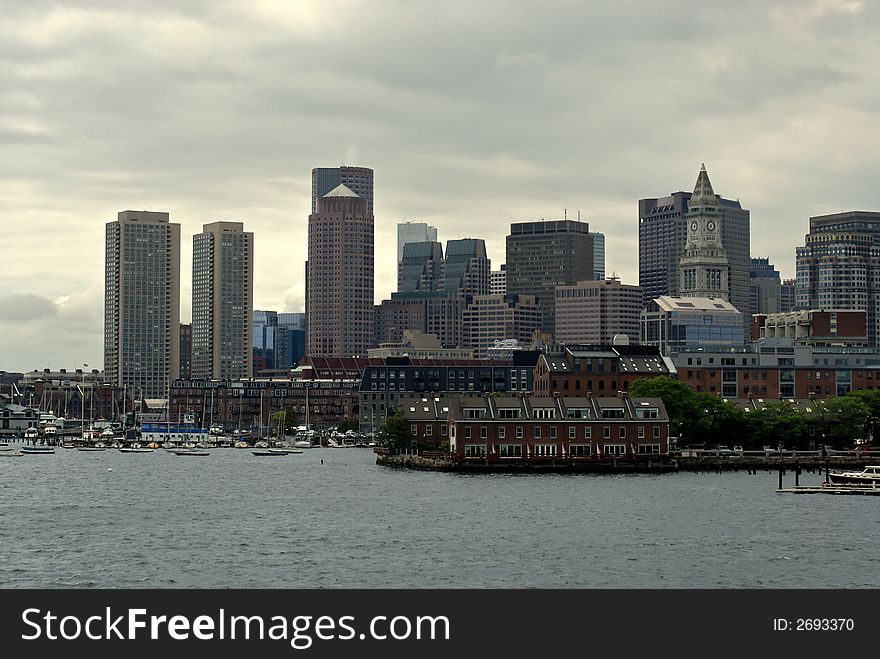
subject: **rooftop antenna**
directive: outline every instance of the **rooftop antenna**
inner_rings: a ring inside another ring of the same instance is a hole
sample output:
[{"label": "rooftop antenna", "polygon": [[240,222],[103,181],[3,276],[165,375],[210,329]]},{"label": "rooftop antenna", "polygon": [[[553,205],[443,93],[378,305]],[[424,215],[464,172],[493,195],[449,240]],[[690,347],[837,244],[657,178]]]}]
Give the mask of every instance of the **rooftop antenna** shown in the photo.
[{"label": "rooftop antenna", "polygon": [[567,220],[567,209],[568,208],[564,209],[564,219]]},{"label": "rooftop antenna", "polygon": [[577,213],[577,218],[579,222],[581,218],[580,215],[580,211],[578,208]]}]

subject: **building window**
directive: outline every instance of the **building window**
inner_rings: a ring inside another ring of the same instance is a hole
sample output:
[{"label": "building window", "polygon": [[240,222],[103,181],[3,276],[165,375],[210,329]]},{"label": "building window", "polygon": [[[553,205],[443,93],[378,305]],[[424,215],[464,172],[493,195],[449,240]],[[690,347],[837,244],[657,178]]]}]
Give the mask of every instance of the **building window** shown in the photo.
[{"label": "building window", "polygon": [[501,439],[505,439],[506,432],[506,428],[504,426],[500,426],[498,429],[498,438]]},{"label": "building window", "polygon": [[465,428],[465,439],[470,439],[471,437],[471,428],[472,427],[468,426],[466,427]]},{"label": "building window", "polygon": [[572,426],[571,425],[568,429],[568,435],[569,439],[575,439],[576,437],[576,428]]},{"label": "building window", "polygon": [[533,437],[536,438],[540,438],[541,436],[541,427],[537,425],[533,427]]},{"label": "building window", "polygon": [[415,436],[417,435],[418,427],[417,425],[411,425],[411,435]]},{"label": "building window", "polygon": [[619,429],[619,438],[624,439],[627,435],[627,431],[626,426],[621,426]]},{"label": "building window", "polygon": [[523,437],[523,427],[521,426],[517,426],[516,429],[516,438],[518,439],[522,439]]},{"label": "building window", "polygon": [[606,426],[604,427],[603,428],[603,438],[607,439],[610,438],[611,434],[610,427]]}]

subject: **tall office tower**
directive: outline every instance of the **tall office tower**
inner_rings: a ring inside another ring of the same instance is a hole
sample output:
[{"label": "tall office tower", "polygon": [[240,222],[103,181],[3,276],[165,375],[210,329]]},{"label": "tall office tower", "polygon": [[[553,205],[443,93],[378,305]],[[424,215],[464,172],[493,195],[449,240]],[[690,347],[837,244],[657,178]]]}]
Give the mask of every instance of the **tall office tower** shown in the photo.
[{"label": "tall office tower", "polygon": [[750,264],[750,315],[776,313],[781,312],[782,296],[782,288],[780,275],[773,265],[769,263],[769,258],[752,258]]},{"label": "tall office tower", "polygon": [[278,313],[274,311],[262,310],[254,310],[252,316],[252,337],[253,371],[255,375],[267,369],[275,369],[277,361],[276,350],[278,327]]},{"label": "tall office tower", "polygon": [[405,244],[402,261],[399,262],[397,292],[428,292],[438,290],[441,284],[443,268],[443,252],[442,245],[438,242],[412,242]]},{"label": "tall office tower", "polygon": [[305,353],[305,314],[300,312],[281,312],[277,316],[276,364],[275,368],[280,369],[294,368],[298,365]]},{"label": "tall office tower", "polygon": [[791,279],[786,279],[782,281],[780,295],[780,312],[789,312],[796,309],[796,278]]},{"label": "tall office tower", "polygon": [[594,270],[593,279],[600,281],[605,280],[605,234],[598,232],[589,232],[593,239],[593,258]]},{"label": "tall office tower", "polygon": [[[639,200],[639,284],[643,289],[643,303],[664,295],[675,295],[680,293],[678,267],[681,256],[687,244],[689,222],[687,216],[691,192],[675,192],[664,198],[649,198]],[[739,201],[728,200],[716,195],[714,209],[719,215],[721,245],[725,250],[729,265],[730,302],[748,319],[749,291],[750,236],[749,230],[750,218],[749,211],[742,208]]]},{"label": "tall office tower", "polygon": [[489,287],[491,263],[488,258],[484,239],[467,238],[447,241],[445,258],[443,265],[443,277],[441,289],[449,294],[469,295],[484,295],[489,293]]},{"label": "tall office tower", "polygon": [[169,223],[169,213],[128,210],[118,213],[118,220],[106,224],[104,359],[105,380],[118,387],[127,387],[136,398],[162,398],[167,397],[171,379],[179,375],[180,324],[179,320],[180,272],[180,225]]},{"label": "tall office tower", "polygon": [[562,220],[546,221],[511,223],[511,231],[506,240],[507,294],[522,294],[535,296],[542,315],[541,332],[553,334],[555,330],[555,290],[557,286],[572,285],[580,281],[594,279],[594,260],[593,237],[590,233],[588,223],[572,220]]},{"label": "tall office tower", "polygon": [[729,264],[726,253],[720,239],[720,214],[716,209],[716,198],[704,166],[698,176],[694,191],[689,202],[688,212],[684,215],[689,225],[685,249],[679,262],[679,294],[688,297],[714,297],[729,300]]},{"label": "tall office tower", "polygon": [[437,242],[437,228],[422,222],[402,222],[397,224],[397,264],[402,263],[404,254],[404,245],[410,243]]},{"label": "tall office tower", "polygon": [[180,324],[180,334],[179,339],[180,343],[179,356],[179,378],[183,380],[187,380],[191,379],[192,340],[192,324]]},{"label": "tall office tower", "polygon": [[640,313],[642,309],[642,291],[640,287],[620,283],[618,278],[598,281],[583,281],[571,286],[556,287],[555,299],[556,313],[556,339],[558,343],[578,344],[611,345],[616,336],[623,335],[628,337],[630,344],[638,344],[640,331]]},{"label": "tall office tower", "polygon": [[485,358],[495,342],[510,339],[517,340],[520,344],[529,345],[535,332],[540,328],[541,314],[534,296],[510,294],[507,295],[475,295],[469,301],[462,314],[462,347],[473,349],[476,358]]},{"label": "tall office tower", "polygon": [[373,339],[374,251],[374,219],[367,206],[367,200],[359,196],[346,186],[342,184],[318,200],[316,212],[309,216],[307,310],[307,354],[316,357],[348,357],[366,355]]},{"label": "tall office tower", "polygon": [[340,185],[344,186],[366,201],[367,215],[374,215],[373,199],[374,201],[373,190],[374,172],[371,168],[347,166],[343,165],[337,168],[316,168],[312,170],[312,215],[318,211],[318,200]]},{"label": "tall office tower", "polygon": [[499,271],[491,271],[490,276],[490,294],[496,295],[498,294],[502,295],[506,294],[507,287],[506,284],[506,264],[501,264]]},{"label": "tall office tower", "polygon": [[254,251],[254,236],[252,232],[245,232],[243,223],[220,221],[203,225],[203,232],[193,237],[193,301],[192,305],[193,323],[192,371],[193,379],[237,379],[251,377],[253,373],[252,330]]},{"label": "tall office tower", "polygon": [[869,340],[872,346],[878,346],[878,306],[880,302],[880,212],[852,211],[810,218],[810,231],[805,238],[805,246],[796,248],[796,309],[840,309],[863,310],[867,312]]}]

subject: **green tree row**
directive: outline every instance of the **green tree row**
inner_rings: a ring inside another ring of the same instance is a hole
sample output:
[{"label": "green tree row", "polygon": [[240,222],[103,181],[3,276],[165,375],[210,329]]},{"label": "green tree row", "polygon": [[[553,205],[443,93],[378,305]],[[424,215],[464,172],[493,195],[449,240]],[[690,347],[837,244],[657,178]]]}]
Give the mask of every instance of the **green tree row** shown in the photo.
[{"label": "green tree row", "polygon": [[694,391],[681,382],[667,377],[637,379],[630,388],[629,395],[635,397],[660,397],[670,418],[670,435],[679,437],[679,446],[694,445],[739,445],[747,449],[782,444],[788,448],[806,448],[812,438],[817,444],[825,443],[843,448],[851,446],[854,441],[874,437],[880,420],[880,391],[857,391],[835,399],[811,401],[809,405],[796,406],[782,400],[767,404],[763,409],[746,412],[743,408],[711,394]]}]

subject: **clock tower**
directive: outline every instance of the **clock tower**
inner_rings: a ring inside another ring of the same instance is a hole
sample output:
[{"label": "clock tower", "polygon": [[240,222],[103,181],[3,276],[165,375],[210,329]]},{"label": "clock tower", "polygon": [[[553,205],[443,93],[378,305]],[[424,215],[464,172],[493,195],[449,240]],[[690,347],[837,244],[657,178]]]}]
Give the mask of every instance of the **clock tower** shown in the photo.
[{"label": "clock tower", "polygon": [[717,206],[719,202],[710,183],[704,164],[699,173],[693,193],[688,203],[688,210],[685,216],[687,223],[687,235],[685,247],[679,262],[678,275],[678,291],[680,295],[688,297],[716,297],[729,300],[729,286],[730,266],[721,239],[720,226],[721,214]]}]

